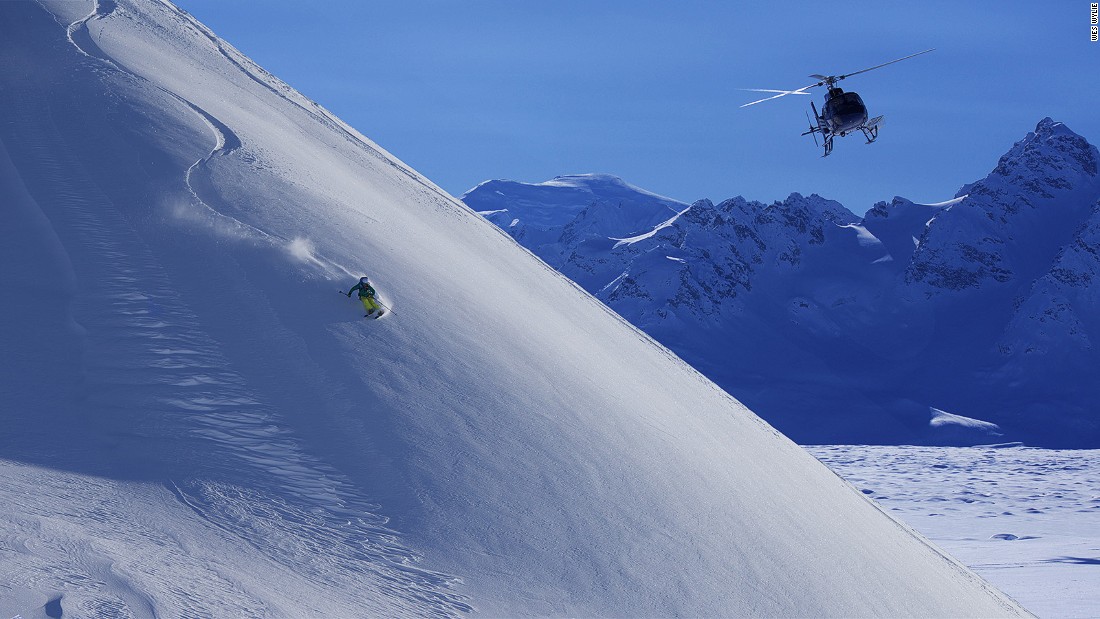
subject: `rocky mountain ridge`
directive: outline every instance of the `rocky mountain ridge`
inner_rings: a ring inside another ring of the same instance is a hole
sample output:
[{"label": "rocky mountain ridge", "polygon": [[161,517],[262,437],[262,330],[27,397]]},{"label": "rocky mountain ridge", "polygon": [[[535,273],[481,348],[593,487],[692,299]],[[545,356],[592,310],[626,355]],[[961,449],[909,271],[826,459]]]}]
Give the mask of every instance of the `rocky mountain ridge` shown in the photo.
[{"label": "rocky mountain ridge", "polygon": [[[1046,446],[1100,446],[1100,417],[1092,408],[1100,393],[1089,377],[1100,359],[1092,343],[1100,337],[1100,182],[1097,149],[1063,124],[1046,118],[1005,154],[986,178],[964,185],[950,201],[923,205],[898,197],[875,205],[861,218],[838,203],[816,195],[795,194],[771,205],[738,197],[715,204],[706,199],[687,205],[640,190],[608,175],[562,177],[541,185],[490,180],[461,198],[550,264],[687,360],[794,439],[804,443],[897,443],[972,444],[1011,440]],[[989,423],[944,424],[934,410]]]}]

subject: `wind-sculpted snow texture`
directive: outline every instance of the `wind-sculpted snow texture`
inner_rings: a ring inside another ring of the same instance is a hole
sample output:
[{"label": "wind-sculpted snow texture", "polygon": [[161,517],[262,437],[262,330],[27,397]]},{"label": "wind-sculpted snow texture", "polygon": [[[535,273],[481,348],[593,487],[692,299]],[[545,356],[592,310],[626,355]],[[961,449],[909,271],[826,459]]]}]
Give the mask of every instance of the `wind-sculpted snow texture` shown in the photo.
[{"label": "wind-sculpted snow texture", "polygon": [[[1017,605],[897,522],[710,382],[469,209],[258,66],[166,1],[116,2],[0,2],[0,189],[0,276],[7,294],[0,343],[0,616],[460,616],[464,614],[586,616],[995,616],[1024,614]],[[393,311],[379,321],[364,321],[355,302],[337,294],[366,272]],[[666,203],[647,214],[649,225],[672,221],[680,207]],[[596,224],[573,227],[579,238],[607,233]]]},{"label": "wind-sculpted snow texture", "polygon": [[[877,204],[861,218],[822,197],[794,195],[772,205],[735,198],[716,205],[702,199],[672,219],[653,225],[653,213],[667,211],[668,200],[637,190],[632,196],[606,191],[618,178],[575,176],[535,185],[489,180],[462,197],[520,242],[686,360],[796,441],[806,443],[978,444],[1010,440],[1055,447],[1100,447],[1100,382],[1093,376],[1100,360],[1100,223],[1097,149],[1062,124],[1046,119],[1005,155],[987,178],[966,186],[951,201],[923,206],[901,198]],[[576,239],[563,234],[584,216],[590,229],[608,229],[608,234]],[[615,210],[616,217],[601,228],[591,214]],[[534,227],[544,231],[535,244],[527,231]],[[975,423],[945,423],[943,419],[968,419]],[[556,190],[567,179],[571,193]]]},{"label": "wind-sculpted snow texture", "polygon": [[1100,460],[1099,450],[1050,450],[1004,444],[970,447],[877,446],[811,446],[808,450],[871,498],[947,550],[1044,619],[1096,617],[1100,574],[1096,535],[1100,506],[1097,477]]}]

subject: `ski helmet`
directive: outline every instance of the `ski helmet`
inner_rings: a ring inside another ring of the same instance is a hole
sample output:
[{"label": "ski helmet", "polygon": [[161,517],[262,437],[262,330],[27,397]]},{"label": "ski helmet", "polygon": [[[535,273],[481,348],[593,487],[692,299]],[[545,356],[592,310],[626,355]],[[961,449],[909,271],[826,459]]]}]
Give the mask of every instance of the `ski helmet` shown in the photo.
[{"label": "ski helmet", "polygon": [[360,278],[360,283],[366,284],[370,282],[369,281],[368,277],[364,276]]}]

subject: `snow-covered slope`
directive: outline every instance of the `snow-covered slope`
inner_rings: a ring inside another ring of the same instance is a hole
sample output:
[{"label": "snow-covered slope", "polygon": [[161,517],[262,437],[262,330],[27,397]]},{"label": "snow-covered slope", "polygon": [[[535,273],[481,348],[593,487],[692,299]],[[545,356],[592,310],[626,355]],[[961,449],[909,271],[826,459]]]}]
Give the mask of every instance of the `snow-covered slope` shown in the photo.
[{"label": "snow-covered slope", "polygon": [[[144,0],[81,2],[0,2],[1,277],[6,295],[0,354],[0,614],[31,616],[348,616],[538,615],[991,616],[1024,614],[1021,608],[897,522],[710,382],[430,182],[264,71],[171,4]],[[355,301],[337,295],[366,271],[392,311],[380,321],[364,321]]]},{"label": "snow-covered slope", "polygon": [[895,515],[903,519],[1044,619],[1079,619],[1099,616],[1100,572],[1097,568],[1097,524],[1100,512],[1096,481],[1100,473],[1100,450],[1050,450],[1007,444],[972,447],[867,446],[812,446],[808,450]]},{"label": "snow-covered slope", "polygon": [[[1063,448],[1100,446],[1100,418],[1094,413],[1100,385],[1091,375],[1099,365],[1100,291],[1096,206],[1100,197],[1097,149],[1062,124],[1046,118],[1003,157],[988,177],[964,187],[953,200],[921,205],[899,197],[873,206],[861,220],[834,201],[797,195],[769,205],[737,198],[715,205],[705,199],[642,232],[614,224],[629,217],[610,218],[605,236],[577,242],[565,235],[537,245],[506,227],[512,236],[678,354],[797,441],[807,443],[982,444],[991,438],[982,428],[996,426],[1005,439]],[[555,204],[546,187],[511,184],[495,196],[498,210],[543,199]],[[988,424],[946,424],[928,411],[938,409]],[[480,212],[485,195],[468,192],[463,199]]]}]

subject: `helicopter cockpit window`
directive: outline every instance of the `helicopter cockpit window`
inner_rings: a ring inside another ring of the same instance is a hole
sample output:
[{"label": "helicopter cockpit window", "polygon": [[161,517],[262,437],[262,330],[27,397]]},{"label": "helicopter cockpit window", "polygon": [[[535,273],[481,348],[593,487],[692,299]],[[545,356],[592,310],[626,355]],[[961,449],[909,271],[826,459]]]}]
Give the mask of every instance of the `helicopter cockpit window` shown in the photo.
[{"label": "helicopter cockpit window", "polygon": [[835,113],[840,115],[855,114],[861,113],[865,108],[864,104],[859,96],[855,93],[845,93],[836,102]]}]

